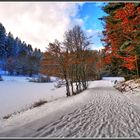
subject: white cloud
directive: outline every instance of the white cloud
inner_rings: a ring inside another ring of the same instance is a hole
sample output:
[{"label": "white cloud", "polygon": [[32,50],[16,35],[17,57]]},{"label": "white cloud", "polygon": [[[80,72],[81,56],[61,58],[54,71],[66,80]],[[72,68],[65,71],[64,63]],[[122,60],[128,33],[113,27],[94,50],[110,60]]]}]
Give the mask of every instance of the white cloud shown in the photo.
[{"label": "white cloud", "polygon": [[77,18],[76,18],[72,20],[71,23],[72,27],[76,25],[83,26],[84,26],[84,22],[83,19]]},{"label": "white cloud", "polygon": [[87,15],[84,17],[84,21],[87,22],[88,21],[90,17]]},{"label": "white cloud", "polygon": [[101,34],[102,36],[102,31],[97,29],[95,29],[97,30],[90,29],[86,30],[87,37],[88,35],[89,37],[92,36],[92,43],[94,43],[89,46],[90,48],[95,50],[99,50],[103,48],[102,44],[100,40]]},{"label": "white cloud", "polygon": [[105,47],[101,46],[92,45],[91,48],[94,50],[98,50],[98,51],[103,49]]},{"label": "white cloud", "polygon": [[101,37],[102,31],[97,29],[96,30],[92,29],[88,29],[87,31],[86,29],[86,34],[89,36],[93,36],[93,40],[95,37],[95,39],[99,39],[100,35]]},{"label": "white cloud", "polygon": [[81,2],[76,2],[78,3],[70,2],[20,2],[0,2],[0,21],[5,27],[7,32],[12,32],[15,38],[17,35],[21,40],[26,42],[30,44],[35,48],[35,47],[39,48],[44,51],[47,46],[47,42],[52,42],[56,37],[58,40],[62,40],[64,32],[70,27],[74,25],[72,24],[84,25],[84,23],[82,19],[77,18],[75,19],[73,18],[73,21],[71,21],[71,17],[73,17],[77,14],[79,5],[81,6],[85,3]]}]

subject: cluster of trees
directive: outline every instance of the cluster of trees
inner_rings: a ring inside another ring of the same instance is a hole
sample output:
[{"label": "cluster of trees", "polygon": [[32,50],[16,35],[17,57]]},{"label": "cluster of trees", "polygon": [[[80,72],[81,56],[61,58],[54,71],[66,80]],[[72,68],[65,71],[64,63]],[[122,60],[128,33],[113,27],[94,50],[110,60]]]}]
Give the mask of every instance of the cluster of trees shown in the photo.
[{"label": "cluster of trees", "polygon": [[106,64],[106,68],[115,76],[120,76],[120,75],[125,77],[130,78],[135,75],[138,77],[140,76],[140,4],[138,3],[110,3],[103,7],[103,9],[107,14],[108,15],[100,19],[103,20],[105,24],[105,29],[103,32],[103,37],[102,41],[104,42],[105,50],[104,63]]},{"label": "cluster of trees", "polygon": [[61,78],[65,80],[66,86],[67,96],[74,95],[88,88],[88,81],[91,80],[97,76],[98,71],[96,68],[97,62],[99,58],[98,56],[99,52],[97,51],[93,51],[89,49],[90,43],[91,45],[90,37],[87,37],[87,36],[79,26],[75,26],[74,28],[67,31],[66,32],[64,36],[64,41],[62,42],[58,42],[60,41],[56,40],[52,43],[49,43],[48,49],[47,50],[44,54],[41,64],[41,73],[47,74],[51,76],[56,76]]},{"label": "cluster of trees", "polygon": [[12,34],[10,32],[7,34],[4,26],[0,23],[0,68],[9,72],[10,75],[15,74],[19,75],[20,74],[25,75],[29,74],[31,77],[33,73],[34,74],[38,73],[40,69],[40,62],[42,55],[42,51],[41,53],[40,49],[36,49],[35,47],[34,51],[32,47],[29,43],[28,46],[24,41],[22,42],[18,37],[14,38]]}]

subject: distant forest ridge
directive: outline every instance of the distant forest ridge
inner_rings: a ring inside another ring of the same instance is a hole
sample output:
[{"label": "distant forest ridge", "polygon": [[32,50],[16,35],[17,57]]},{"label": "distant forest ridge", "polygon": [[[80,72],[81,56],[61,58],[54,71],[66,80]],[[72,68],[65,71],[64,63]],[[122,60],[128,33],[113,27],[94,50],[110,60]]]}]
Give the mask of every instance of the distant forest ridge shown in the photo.
[{"label": "distant forest ridge", "polygon": [[20,38],[16,37],[15,39],[11,32],[10,31],[7,35],[5,27],[0,22],[0,67],[3,71],[4,70],[8,71],[10,75],[17,74],[15,75],[19,75],[20,74],[25,75],[29,74],[31,77],[33,73],[34,74],[38,73],[40,64],[40,61],[43,53],[42,53],[40,49],[35,48],[34,50],[31,45],[26,43],[25,41],[21,41]]}]

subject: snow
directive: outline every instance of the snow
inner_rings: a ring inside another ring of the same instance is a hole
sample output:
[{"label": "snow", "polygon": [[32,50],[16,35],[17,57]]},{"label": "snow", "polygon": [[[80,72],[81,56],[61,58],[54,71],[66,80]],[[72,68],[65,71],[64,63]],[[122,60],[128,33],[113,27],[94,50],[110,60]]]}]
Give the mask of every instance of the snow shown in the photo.
[{"label": "snow", "polygon": [[31,77],[21,76],[14,76],[6,75],[2,75],[3,80],[7,82],[28,82],[28,78],[29,78]]},{"label": "snow", "polygon": [[[93,81],[89,81],[89,88],[81,93],[70,97],[66,97],[65,92],[65,87],[58,88],[54,88],[54,83],[36,83],[28,82],[27,77],[23,77],[18,79],[18,77],[4,77],[5,81],[0,82],[0,87],[1,95],[0,102],[0,111],[4,114],[11,112],[14,110],[18,110],[40,99],[45,99],[49,102],[39,107],[29,109],[13,115],[8,119],[0,119],[0,137],[46,137],[50,138],[52,137],[56,138],[65,137],[93,137],[108,137],[106,138],[113,137],[113,138],[120,137],[140,137],[140,105],[137,103],[140,102],[140,92],[127,92],[123,94],[114,88],[114,82],[112,82],[112,78],[108,79]],[[126,81],[126,83],[132,87],[139,86],[140,81],[129,80],[131,81]],[[118,85],[125,83],[121,81]]]},{"label": "snow", "polygon": [[120,82],[123,81],[125,81],[125,78],[123,77],[102,77],[102,80],[108,80],[114,82],[116,80]]},{"label": "snow", "polygon": [[[28,82],[30,78],[31,79],[33,77],[21,76],[14,76],[6,75],[2,75],[3,80],[5,81],[9,81],[22,82]],[[58,77],[52,77],[50,78],[52,82],[55,82],[57,78]],[[39,76],[34,76],[36,78]]]},{"label": "snow", "polygon": [[129,80],[125,82],[122,82],[116,85],[115,87],[119,88],[123,88],[125,86],[122,84],[128,85],[125,87],[125,91],[122,92],[122,94],[123,94],[128,98],[137,106],[140,108],[140,79],[132,79],[134,80]]},{"label": "snow", "polygon": [[[2,117],[8,114],[22,110],[30,107],[33,103],[42,99],[45,100],[49,101],[47,102],[66,96],[65,92],[65,88],[64,86],[58,89],[55,88],[53,82],[51,83],[40,83],[28,82],[28,78],[30,77],[24,77],[18,76],[20,77],[14,76],[3,76],[1,77],[5,80],[0,82],[0,117]],[[53,77],[53,81],[55,78],[56,77]]]},{"label": "snow", "polygon": [[90,88],[99,87],[97,88],[104,87],[113,87],[114,83],[114,82],[111,81],[113,80],[94,80],[96,81],[89,82],[89,88]]},{"label": "snow", "polygon": [[[3,76],[1,77],[5,80],[1,82],[0,83],[0,113],[0,118],[12,113],[19,111],[25,110],[29,108],[33,103],[38,101],[41,100],[45,100],[48,102],[52,101],[59,98],[66,97],[66,95],[65,86],[64,86],[60,88],[57,88],[53,85],[57,84],[55,82],[49,83],[38,83],[30,82],[27,80],[31,77],[19,76]],[[90,84],[91,82],[89,84],[89,88],[98,87],[103,87],[109,86],[111,87],[115,84],[111,81],[102,80],[100,81],[95,81]],[[51,77],[51,78],[54,82],[56,79],[56,77]]]},{"label": "snow", "polygon": [[[3,130],[8,130],[15,127],[25,124],[27,124],[31,122],[39,119],[49,115],[52,118],[48,118],[48,121],[55,116],[56,117],[60,116],[63,112],[64,111],[69,109],[67,108],[73,108],[73,110],[76,106],[80,106],[78,105],[85,102],[83,101],[86,101],[86,97],[88,99],[86,96],[87,91],[84,91],[84,92],[75,96],[72,96],[68,98],[64,97],[64,96],[58,99],[48,103],[40,107],[34,108],[30,110],[25,111],[18,114],[14,115],[7,120],[1,119],[0,122],[0,129]],[[64,88],[58,88],[60,89],[56,89],[58,93],[58,91],[64,92]],[[94,87],[91,83],[90,87]]]},{"label": "snow", "polygon": [[1,67],[0,70],[0,75],[4,75],[8,74],[8,71],[1,70]]},{"label": "snow", "polygon": [[[23,77],[7,76],[3,76],[4,81],[0,82],[0,91],[1,89],[0,98],[0,117],[6,116],[7,115],[18,111],[22,111],[24,108],[25,110],[27,109],[35,102],[41,100],[41,99],[46,100],[49,102],[59,99],[61,103],[61,97],[62,99],[66,97],[65,88],[64,86],[60,88],[56,88],[54,87],[55,83],[38,83],[28,82],[27,77]],[[89,82],[89,89],[91,88],[103,86],[105,87],[108,86],[112,87],[113,85],[113,83],[109,81],[107,82],[104,80],[100,81],[97,81]],[[47,105],[48,107],[48,102]],[[59,105],[60,107],[60,104]]]},{"label": "snow", "polygon": [[54,137],[54,138],[74,137],[84,138],[85,137],[91,138],[98,137],[108,137],[106,138],[113,137],[113,138],[120,137],[139,137],[140,125],[140,116],[138,110],[128,98],[115,89],[113,87],[113,82],[106,80],[90,82],[89,89],[77,95],[73,96],[67,98],[63,97],[62,98],[46,104],[40,107],[35,108],[21,113],[11,117],[7,120],[0,120],[0,136],[13,137],[45,137],[49,138]]}]

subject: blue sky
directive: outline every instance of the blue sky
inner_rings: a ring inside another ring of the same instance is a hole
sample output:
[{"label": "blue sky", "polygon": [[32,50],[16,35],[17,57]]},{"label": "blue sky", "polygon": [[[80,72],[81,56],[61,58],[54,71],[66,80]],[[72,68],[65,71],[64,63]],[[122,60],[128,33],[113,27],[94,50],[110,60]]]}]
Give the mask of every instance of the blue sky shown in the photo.
[{"label": "blue sky", "polygon": [[[103,28],[101,24],[101,21],[97,18],[99,18],[105,15],[105,14],[101,8],[101,7],[103,4],[103,2],[100,2],[100,5],[98,1],[98,3],[93,2],[90,2],[86,3],[81,7],[78,8],[80,9],[77,16],[83,19],[84,21],[85,20],[85,26],[86,29],[92,29],[90,28],[95,29],[97,29],[102,30]],[[85,19],[87,19],[86,21]]]},{"label": "blue sky", "polygon": [[93,42],[94,44],[93,49],[95,48],[99,49],[98,48],[102,47],[102,44],[100,40],[100,36],[101,32],[103,29],[102,21],[98,19],[106,15],[106,12],[105,14],[101,7],[105,5],[107,3],[101,2],[87,2],[85,3],[81,6],[79,6],[79,11],[76,16],[77,17],[83,20],[84,23],[82,27],[83,29],[88,31],[87,34],[89,34],[93,35]]}]

